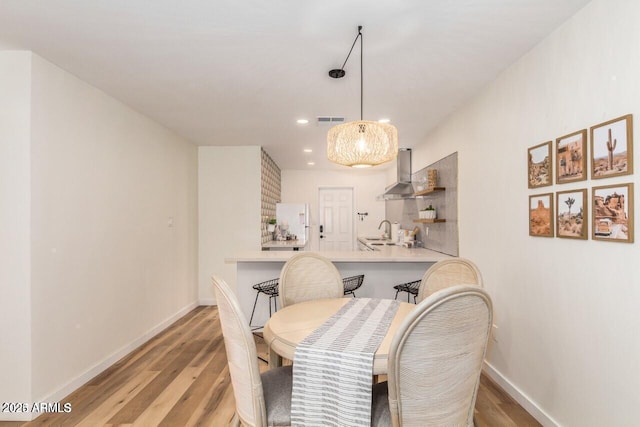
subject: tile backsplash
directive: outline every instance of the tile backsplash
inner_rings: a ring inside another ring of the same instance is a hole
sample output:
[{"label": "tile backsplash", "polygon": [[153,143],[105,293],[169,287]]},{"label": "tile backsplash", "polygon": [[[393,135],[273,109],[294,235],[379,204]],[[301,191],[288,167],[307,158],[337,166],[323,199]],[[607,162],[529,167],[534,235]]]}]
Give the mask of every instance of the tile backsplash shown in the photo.
[{"label": "tile backsplash", "polygon": [[261,152],[262,156],[261,173],[261,242],[265,243],[272,240],[272,233],[267,230],[267,223],[270,218],[275,218],[276,214],[276,203],[281,202],[281,171],[273,159],[263,149]]},{"label": "tile backsplash", "polygon": [[[457,152],[456,152],[412,174],[412,182],[415,192],[427,188],[428,170],[437,170],[437,187],[444,187],[444,191],[439,191],[423,196],[409,199],[389,200],[385,203],[386,218],[392,222],[399,222],[401,228],[412,230],[416,225],[420,230],[418,240],[422,242],[424,247],[443,253],[455,256],[459,254],[458,240],[457,165]],[[441,223],[415,223],[414,220],[419,218],[419,211],[430,205],[437,210],[437,217],[446,221]]]}]

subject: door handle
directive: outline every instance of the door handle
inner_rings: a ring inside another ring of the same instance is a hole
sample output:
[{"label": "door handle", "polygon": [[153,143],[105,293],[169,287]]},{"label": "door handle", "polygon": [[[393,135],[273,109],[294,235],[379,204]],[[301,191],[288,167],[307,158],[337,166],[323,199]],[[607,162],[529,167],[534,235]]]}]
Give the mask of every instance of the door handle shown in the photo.
[{"label": "door handle", "polygon": [[323,225],[320,225],[319,228],[320,233],[324,232],[323,231]]}]

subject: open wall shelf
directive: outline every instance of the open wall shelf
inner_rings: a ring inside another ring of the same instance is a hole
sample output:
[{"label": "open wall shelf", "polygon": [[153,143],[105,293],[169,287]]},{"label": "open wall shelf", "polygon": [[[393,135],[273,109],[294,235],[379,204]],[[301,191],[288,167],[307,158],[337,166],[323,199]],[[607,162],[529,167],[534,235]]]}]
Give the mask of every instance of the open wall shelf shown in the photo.
[{"label": "open wall shelf", "polygon": [[437,192],[445,191],[445,187],[435,187],[431,188],[428,188],[424,190],[414,193],[413,197],[417,197],[426,195]]}]

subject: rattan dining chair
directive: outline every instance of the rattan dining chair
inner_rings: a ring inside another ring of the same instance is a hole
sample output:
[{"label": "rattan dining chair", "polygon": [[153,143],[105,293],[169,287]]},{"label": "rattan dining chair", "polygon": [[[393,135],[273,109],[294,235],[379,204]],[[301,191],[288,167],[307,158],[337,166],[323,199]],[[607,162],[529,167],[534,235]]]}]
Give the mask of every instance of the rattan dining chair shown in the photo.
[{"label": "rattan dining chair", "polygon": [[340,273],[332,262],[319,254],[311,252],[304,252],[293,256],[283,265],[279,280],[279,296],[281,308],[297,303],[310,300],[326,298],[338,298],[343,296],[343,282]]},{"label": "rattan dining chair", "polygon": [[416,302],[420,302],[433,293],[451,286],[463,284],[483,286],[482,276],[477,266],[470,260],[463,258],[453,258],[436,262],[434,265],[427,269],[421,281],[417,295]]},{"label": "rattan dining chair", "polygon": [[292,380],[292,366],[274,368],[260,374],[258,363],[256,345],[248,323],[241,310],[236,296],[223,279],[213,275],[212,279],[217,303],[236,406],[236,412],[232,425],[257,426],[290,425]]},{"label": "rattan dining chair", "polygon": [[474,285],[460,285],[447,288],[433,294],[418,304],[397,329],[390,346],[388,364],[388,381],[374,385],[373,392],[372,426],[404,425],[427,426],[473,426],[473,416],[482,367],[492,323],[492,302],[486,290]]}]

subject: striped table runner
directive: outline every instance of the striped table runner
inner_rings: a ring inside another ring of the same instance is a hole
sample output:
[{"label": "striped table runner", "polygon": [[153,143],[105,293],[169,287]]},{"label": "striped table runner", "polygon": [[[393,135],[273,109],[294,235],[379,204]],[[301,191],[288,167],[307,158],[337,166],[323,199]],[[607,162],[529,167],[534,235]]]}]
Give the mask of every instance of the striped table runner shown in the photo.
[{"label": "striped table runner", "polygon": [[398,301],[364,298],[354,298],[298,345],[294,356],[291,413],[292,426],[370,426],[373,358],[399,306]]}]

